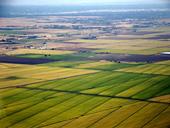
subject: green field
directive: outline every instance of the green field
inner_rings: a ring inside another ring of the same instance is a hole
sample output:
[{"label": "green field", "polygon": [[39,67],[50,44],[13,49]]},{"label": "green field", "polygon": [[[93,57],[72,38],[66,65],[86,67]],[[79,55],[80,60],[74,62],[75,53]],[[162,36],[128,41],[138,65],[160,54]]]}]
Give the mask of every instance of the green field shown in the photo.
[{"label": "green field", "polygon": [[43,58],[55,60],[62,61],[78,61],[87,60],[85,59],[91,56],[95,56],[95,53],[79,53],[77,54],[70,54],[56,55],[41,54],[22,54],[16,55],[17,57],[26,58]]},{"label": "green field", "polygon": [[[30,127],[39,128],[86,128],[142,128],[140,127],[149,128],[164,128],[170,124],[169,121],[169,101],[158,97],[170,95],[170,78],[168,73],[164,74],[161,69],[168,64],[161,64],[157,63],[149,65],[148,64],[126,63],[121,64],[108,62],[76,61],[69,61],[67,62],[56,62],[33,66],[28,65],[10,64],[1,63],[0,67],[1,69],[0,95],[1,99],[0,123],[1,128],[32,128]],[[9,84],[4,84],[7,80]]]}]

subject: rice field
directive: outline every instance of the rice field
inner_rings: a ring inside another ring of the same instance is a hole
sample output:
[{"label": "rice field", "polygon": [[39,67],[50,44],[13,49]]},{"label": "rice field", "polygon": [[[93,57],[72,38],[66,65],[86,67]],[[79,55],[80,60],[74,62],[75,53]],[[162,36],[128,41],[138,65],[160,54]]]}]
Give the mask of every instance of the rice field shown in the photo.
[{"label": "rice field", "polygon": [[138,73],[153,74],[165,75],[169,76],[170,74],[170,66],[167,64],[159,64],[161,65],[157,64],[145,64],[147,65],[143,65],[134,67],[125,68],[123,69],[119,69],[116,71],[131,72]]},{"label": "rice field", "polygon": [[43,81],[47,80],[60,79],[75,76],[80,75],[93,73],[98,72],[93,70],[78,69],[64,68],[58,67],[54,68],[45,66],[25,65],[19,64],[10,64],[0,63],[0,71],[1,69],[0,76],[0,88],[3,88],[11,86],[23,85],[31,83]]},{"label": "rice field", "polygon": [[[137,72],[125,71],[128,69],[138,68],[145,65],[128,64],[128,68],[123,66],[118,67],[115,63],[112,64],[112,70],[103,70],[100,66],[106,65],[106,67],[112,63],[107,62],[85,62],[73,63],[69,62],[65,65],[61,62],[58,66],[57,63],[53,63],[38,65],[9,64],[3,63],[0,64],[1,73],[1,78],[0,82],[1,86],[0,93],[0,101],[1,105],[0,114],[0,124],[1,128],[70,128],[126,128],[167,128],[170,124],[169,120],[170,116],[168,96],[170,93],[170,79],[168,75],[156,74],[150,70],[152,73]],[[71,68],[63,68],[69,64]],[[158,70],[155,65],[151,67],[156,69],[153,70]],[[86,65],[89,63],[90,66]],[[11,84],[4,84],[9,83]]]}]

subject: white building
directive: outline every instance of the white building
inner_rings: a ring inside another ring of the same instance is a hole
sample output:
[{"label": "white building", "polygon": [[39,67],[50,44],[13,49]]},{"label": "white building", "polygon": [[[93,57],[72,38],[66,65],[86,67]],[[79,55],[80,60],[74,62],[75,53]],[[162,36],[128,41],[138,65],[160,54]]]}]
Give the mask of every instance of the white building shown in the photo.
[{"label": "white building", "polygon": [[165,55],[170,55],[170,52],[163,52],[160,54]]}]

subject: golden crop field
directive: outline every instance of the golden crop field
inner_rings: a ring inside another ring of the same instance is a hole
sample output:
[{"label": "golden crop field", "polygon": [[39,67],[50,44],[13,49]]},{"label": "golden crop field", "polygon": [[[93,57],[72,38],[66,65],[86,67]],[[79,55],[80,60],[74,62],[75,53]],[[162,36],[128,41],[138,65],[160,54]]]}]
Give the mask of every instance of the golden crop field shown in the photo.
[{"label": "golden crop field", "polygon": [[15,49],[17,50],[13,50],[6,53],[7,55],[11,55],[24,54],[44,54],[55,55],[59,55],[66,54],[75,53],[73,51],[69,51],[57,50],[45,50],[31,49]]},{"label": "golden crop field", "polygon": [[14,86],[22,84],[27,84],[31,83],[36,82],[47,80],[57,79],[71,77],[71,76],[75,76],[84,74],[88,74],[97,72],[98,71],[90,70],[79,69],[61,68],[55,67],[55,68],[44,66],[23,65],[21,64],[12,64],[0,63],[0,71],[1,69],[0,76],[0,80],[1,78],[0,84],[0,88],[8,87],[10,86]]},{"label": "golden crop field", "polygon": [[163,61],[155,63],[156,64],[161,64],[166,65],[170,65],[170,60],[166,60],[168,61]]}]

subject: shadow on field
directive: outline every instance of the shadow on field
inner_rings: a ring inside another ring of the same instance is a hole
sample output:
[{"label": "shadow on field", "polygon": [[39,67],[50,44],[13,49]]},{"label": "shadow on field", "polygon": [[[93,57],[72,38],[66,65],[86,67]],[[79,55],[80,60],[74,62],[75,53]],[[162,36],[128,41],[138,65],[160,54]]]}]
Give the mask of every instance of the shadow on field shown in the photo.
[{"label": "shadow on field", "polygon": [[21,88],[30,90],[34,90],[47,91],[59,92],[73,94],[85,95],[90,96],[102,97],[111,98],[117,98],[129,100],[142,101],[144,101],[152,103],[157,103],[166,104],[170,105],[170,103],[163,102],[159,101],[153,101],[146,99],[141,99],[129,97],[116,96],[104,95],[98,94],[88,93],[84,93],[77,91],[71,91],[65,90],[51,89],[39,88],[33,87],[35,88],[31,87],[25,87],[19,86],[16,88]]}]

